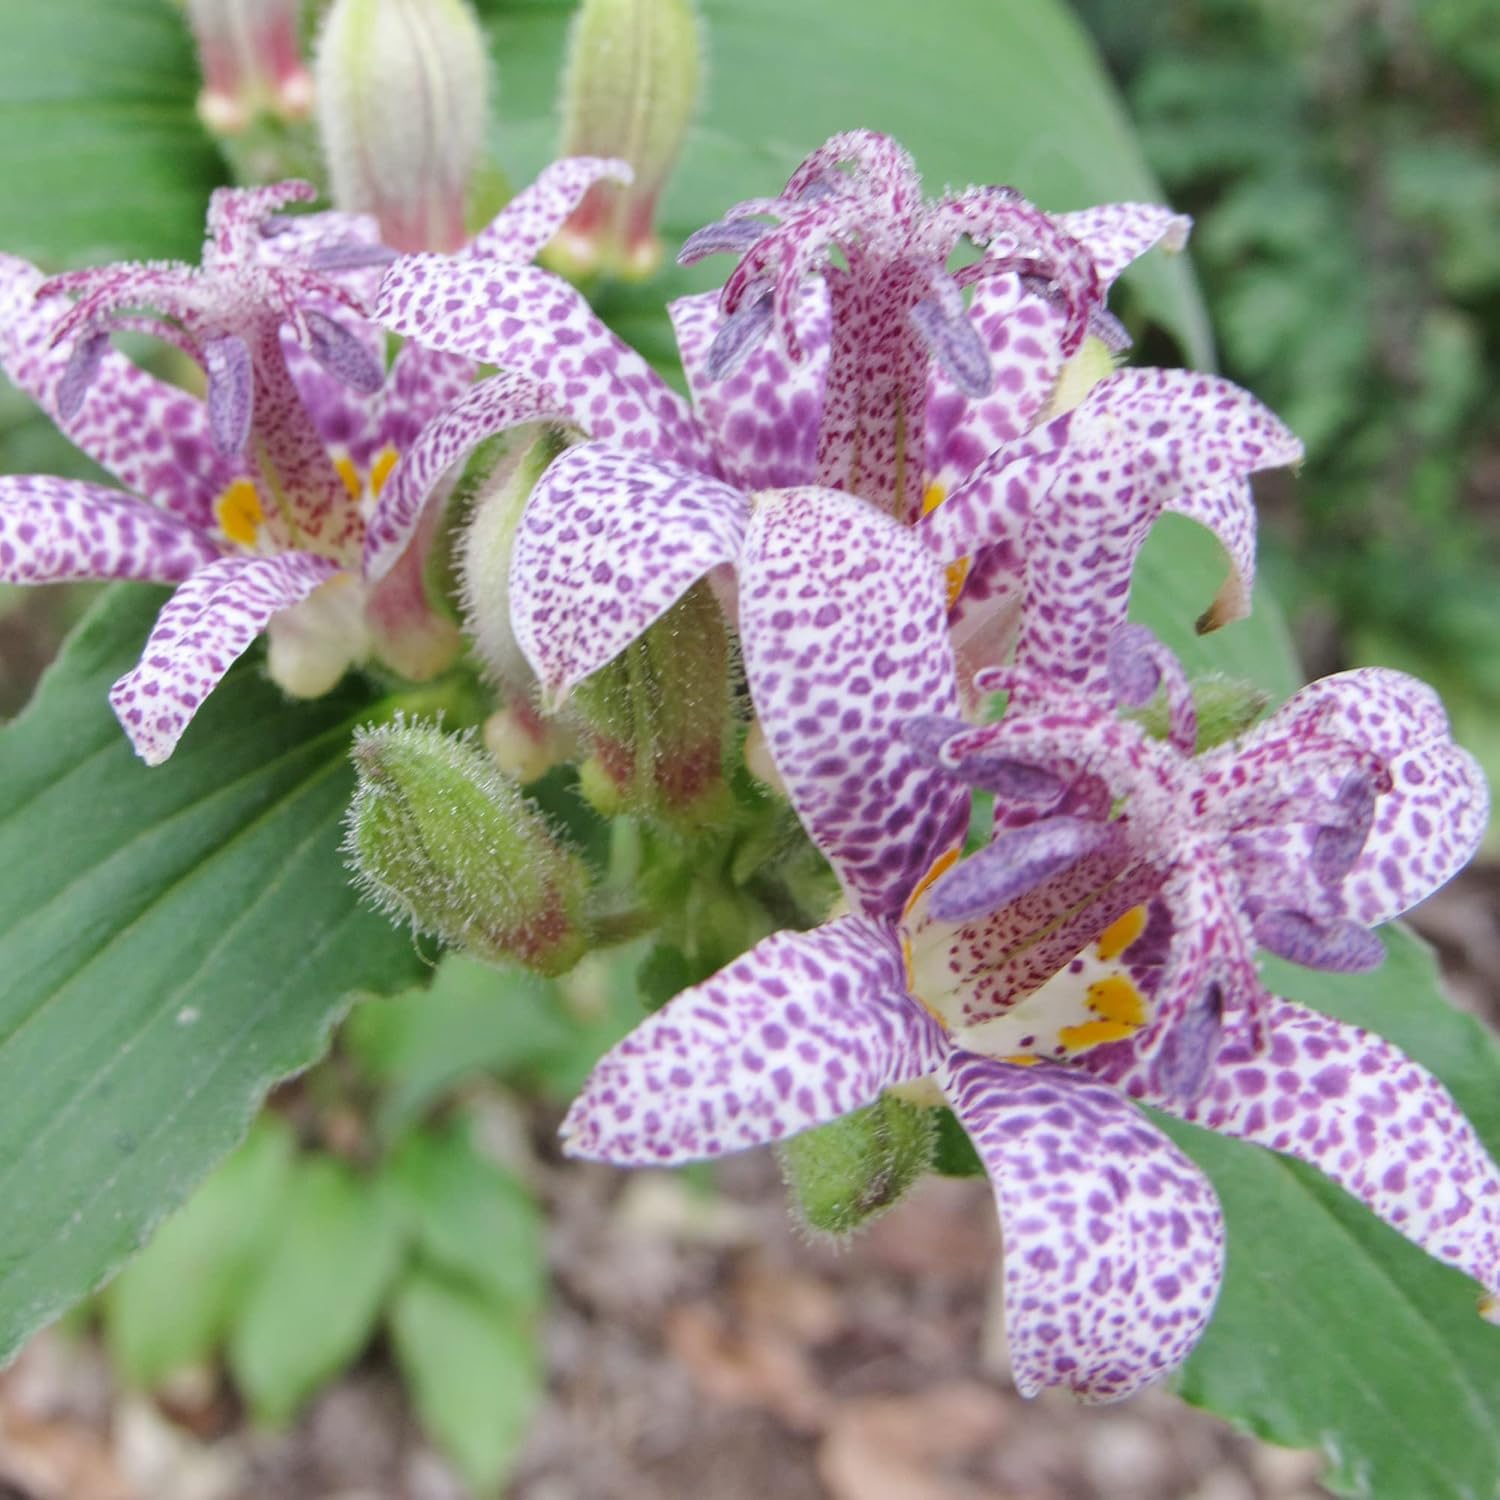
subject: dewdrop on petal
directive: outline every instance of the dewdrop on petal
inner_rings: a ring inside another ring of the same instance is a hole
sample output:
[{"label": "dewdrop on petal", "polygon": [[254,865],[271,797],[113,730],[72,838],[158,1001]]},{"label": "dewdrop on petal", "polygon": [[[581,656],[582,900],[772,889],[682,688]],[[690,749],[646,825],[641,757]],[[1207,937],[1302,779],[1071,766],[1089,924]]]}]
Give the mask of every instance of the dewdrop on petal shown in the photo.
[{"label": "dewdrop on petal", "polygon": [[587,948],[584,907],[589,881],[586,865],[555,837],[544,815],[500,774],[478,744],[428,724],[399,722],[358,731],[352,753],[359,782],[348,816],[345,851],[359,887],[379,906],[460,951],[494,962],[515,961],[547,976],[567,972]]},{"label": "dewdrop on petal", "polygon": [[259,113],[271,113],[285,120],[301,119],[311,112],[314,83],[302,59],[299,34],[300,0],[186,0],[185,13],[197,45],[203,84],[197,103],[198,115],[209,129],[219,135],[236,135],[248,129]]},{"label": "dewdrop on petal", "polygon": [[559,156],[587,155],[620,158],[629,163],[635,177],[629,185],[601,181],[593,186],[560,232],[547,256],[558,269],[573,276],[601,272],[625,278],[648,277],[660,263],[663,250],[653,228],[656,203],[679,153],[698,100],[702,60],[702,31],[691,0],[583,0],[570,33],[561,93],[563,124]]},{"label": "dewdrop on petal", "polygon": [[317,115],[337,208],[376,216],[384,243],[402,252],[456,250],[466,241],[465,198],[479,158],[487,115],[488,59],[480,26],[467,0],[335,0],[324,21],[316,56]]}]

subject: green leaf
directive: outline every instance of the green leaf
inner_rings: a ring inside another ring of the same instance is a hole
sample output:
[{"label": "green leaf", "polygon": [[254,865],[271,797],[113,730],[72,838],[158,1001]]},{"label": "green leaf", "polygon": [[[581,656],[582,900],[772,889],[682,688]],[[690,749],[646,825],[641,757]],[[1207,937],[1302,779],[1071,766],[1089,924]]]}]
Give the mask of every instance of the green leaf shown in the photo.
[{"label": "green leaf", "polygon": [[420,1419],[477,1492],[494,1494],[512,1466],[543,1388],[540,1364],[531,1334],[472,1293],[425,1271],[407,1275],[394,1299],[391,1326],[397,1360],[410,1388]]},{"label": "green leaf", "polygon": [[231,1330],[228,1354],[234,1377],[259,1421],[284,1423],[310,1394],[357,1356],[374,1333],[385,1298],[400,1265],[405,1241],[402,1216],[378,1180],[358,1177],[344,1164],[327,1157],[310,1157],[301,1162],[285,1193],[274,1245]]},{"label": "green leaf", "polygon": [[242,1147],[211,1175],[181,1211],[165,1222],[145,1250],[108,1288],[103,1304],[105,1336],[113,1362],[129,1382],[154,1387],[181,1369],[208,1358],[222,1339],[242,1299],[257,1258],[267,1238],[291,1165],[295,1141],[289,1126],[273,1115],[259,1120]]},{"label": "green leaf", "polygon": [[197,259],[208,194],[222,178],[223,166],[193,112],[198,80],[191,42],[182,17],[158,0],[6,0],[0,68],[0,247],[45,263],[169,256]]},{"label": "green leaf", "polygon": [[269,1086],[320,1056],[351,990],[409,987],[426,973],[408,937],[360,906],[347,881],[338,850],[341,820],[353,783],[347,753],[352,723],[369,705],[356,684],[313,704],[291,705],[246,661],[211,697],[168,764],[151,770],[136,759],[106,703],[109,684],[134,663],[164,594],[131,586],[109,592],[74,633],[25,715],[0,735],[0,1095],[0,1201],[13,1206],[0,1235],[0,1363],[33,1331],[101,1283],[240,1139]]},{"label": "green leaf", "polygon": [[[971,0],[825,0],[812,7],[798,0],[705,0],[701,6],[710,56],[704,103],[661,207],[661,232],[670,248],[740,199],[774,193],[807,152],[835,133],[865,126],[891,133],[910,150],[934,192],[949,183],[1009,182],[1050,209],[1068,209],[1130,198],[1162,199],[1124,111],[1084,30],[1060,0],[1036,0],[976,9]],[[558,4],[498,7],[488,22],[502,74],[498,147],[514,181],[525,182],[552,156],[557,144],[555,101],[558,62],[572,5]],[[1186,264],[1156,254],[1130,275],[1149,314],[1170,329],[1196,364],[1212,363],[1212,345],[1206,315]],[[664,278],[674,292],[722,283],[726,262],[715,258],[691,275],[674,271]]]},{"label": "green leaf", "polygon": [[519,1180],[477,1152],[466,1128],[459,1124],[440,1133],[415,1133],[400,1148],[388,1168],[391,1181],[410,1216],[420,1255],[436,1269],[456,1281],[466,1282],[497,1311],[524,1318],[535,1314],[544,1301],[547,1285],[541,1214],[531,1194]]},{"label": "green leaf", "polygon": [[[567,1100],[575,1093],[595,1061],[642,1018],[632,978],[642,951],[635,945],[587,958],[561,985],[517,970],[498,970],[458,956],[445,958],[428,990],[360,1006],[343,1034],[355,1055],[386,1087],[376,1120],[383,1135],[392,1140],[443,1093],[463,1079],[488,1072],[536,1087],[550,1097]],[[604,984],[594,985],[589,977],[603,974]]]},{"label": "green leaf", "polygon": [[1262,590],[1257,590],[1252,615],[1204,636],[1195,634],[1195,625],[1228,571],[1227,558],[1211,532],[1180,516],[1166,515],[1156,524],[1138,561],[1132,581],[1130,617],[1148,625],[1177,654],[1192,677],[1211,671],[1250,681],[1271,694],[1273,705],[1293,693],[1302,681],[1286,621],[1276,603]]},{"label": "green leaf", "polygon": [[[1315,1172],[1275,1154],[1157,1118],[1214,1179],[1228,1219],[1229,1269],[1212,1325],[1178,1381],[1184,1397],[1280,1444],[1323,1447],[1333,1464],[1323,1483],[1342,1494],[1439,1500],[1486,1500],[1500,1492],[1500,1331],[1478,1318],[1473,1282],[1422,1253]],[[1267,987],[1387,1037],[1444,1080],[1494,1155],[1500,1156],[1500,1046],[1475,1019],[1452,1010],[1442,999],[1430,951],[1403,929],[1387,931],[1388,961],[1372,975],[1334,977],[1267,961]]]}]

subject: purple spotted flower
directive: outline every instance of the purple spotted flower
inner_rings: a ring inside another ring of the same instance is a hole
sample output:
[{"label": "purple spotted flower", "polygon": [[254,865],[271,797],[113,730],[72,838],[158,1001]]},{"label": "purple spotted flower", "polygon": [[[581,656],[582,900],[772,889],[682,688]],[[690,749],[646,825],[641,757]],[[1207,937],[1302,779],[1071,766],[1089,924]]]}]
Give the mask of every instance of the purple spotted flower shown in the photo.
[{"label": "purple spotted flower", "polygon": [[[434,514],[374,578],[361,566],[367,525],[387,479],[420,457],[418,435],[467,397],[474,366],[467,360],[407,345],[385,372],[383,333],[362,316],[386,260],[370,220],[341,213],[279,218],[278,210],[313,193],[304,183],[214,193],[202,265],[123,265],[69,273],[48,281],[23,261],[0,256],[0,363],[77,445],[115,475],[125,490],[43,476],[0,477],[0,581],[29,583],[120,577],[178,584],[136,667],[115,685],[110,700],[139,753],[152,765],[168,757],[197,708],[234,660],[269,623],[271,672],[290,692],[317,695],[372,649],[409,676],[429,675],[457,650],[456,632],[428,608],[420,572]],[[529,257],[549,238],[589,185],[614,164],[572,161],[545,172],[470,248],[470,255]],[[202,400],[149,374],[111,346],[115,330],[145,331],[179,348],[201,366],[207,382]],[[541,394],[527,391],[532,408],[547,409]]]},{"label": "purple spotted flower", "polygon": [[[1442,705],[1431,689],[1402,673],[1366,668],[1319,680],[1238,741],[1194,757],[1196,726],[1189,687],[1175,659],[1141,626],[1127,626],[1114,634],[1109,663],[1117,700],[1141,704],[1165,686],[1172,726],[1164,742],[1114,714],[1098,695],[1079,695],[1034,672],[1000,667],[980,674],[980,688],[1011,694],[1001,721],[977,727],[931,717],[906,726],[906,734],[970,783],[1009,793],[1020,777],[1037,790],[1030,805],[1012,801],[991,844],[937,881],[930,900],[935,918],[963,922],[1044,891],[1065,917],[1038,947],[1039,969],[1112,919],[1120,904],[1158,899],[1169,940],[1153,995],[1153,1018],[1134,1046],[1139,1066],[1152,1062],[1153,1091],[1192,1101],[1203,1089],[1226,1027],[1262,1047],[1271,1031],[1270,1010],[1254,965],[1257,947],[1311,967],[1354,973],[1378,965],[1384,950],[1370,928],[1400,914],[1444,883],[1474,855],[1488,820],[1488,793],[1477,763],[1451,742]],[[1023,1014],[995,1015],[983,1004],[962,1017],[1016,1039],[1028,1024]]]},{"label": "purple spotted flower", "polygon": [[[1441,1085],[1379,1038],[1279,999],[1266,999],[1270,1051],[1241,1034],[1208,1061],[1197,1103],[1155,1087],[1131,1048],[1149,1035],[1174,963],[1173,919],[1214,920],[1215,913],[1183,912],[1117,867],[1104,748],[1119,739],[1081,707],[1079,734],[1051,701],[1019,716],[1048,728],[986,744],[977,728],[955,745],[942,721],[959,707],[942,575],[912,531],[844,493],[808,488],[765,495],[749,519],[739,574],[746,664],[776,763],[804,825],[840,874],[852,911],[810,932],[778,932],[650,1018],[599,1063],[563,1125],[569,1153],[623,1165],[671,1164],[776,1141],[873,1102],[884,1089],[934,1078],[989,1170],[1004,1234],[1006,1311],[1015,1377],[1023,1393],[1061,1384],[1094,1401],[1124,1396],[1181,1361],[1207,1324],[1222,1273],[1223,1229],[1215,1195],[1203,1175],[1131,1105],[1129,1095],[1313,1163],[1429,1252],[1474,1276],[1491,1295],[1500,1287],[1500,1175]],[[1357,674],[1306,690],[1262,732],[1162,791],[1185,817],[1208,796],[1239,806],[1238,827],[1277,829],[1297,810],[1319,820],[1308,840],[1352,920],[1382,921],[1448,874],[1481,825],[1468,761],[1452,749],[1427,693],[1396,674]],[[967,812],[965,779],[999,785],[1034,832],[1029,848],[987,872],[984,854],[956,864]],[[1116,652],[1119,690],[1135,702],[1167,672],[1154,649],[1130,635]],[[944,916],[944,901],[976,862],[987,890],[979,913]],[[1179,753],[1125,729],[1133,772]],[[1307,752],[1301,774],[1269,775],[1290,737]],[[1438,848],[1413,858],[1405,837],[1432,819]],[[899,733],[918,700],[936,714]],[[1396,728],[1404,712],[1419,716],[1409,737]],[[1081,904],[1090,917],[1058,939]],[[1178,741],[1191,726],[1177,703]],[[933,746],[962,774],[943,771]]]},{"label": "purple spotted flower", "polygon": [[[782,198],[745,204],[689,241],[687,259],[725,249],[744,253],[724,292],[680,299],[671,310],[693,401],[685,402],[596,318],[575,290],[531,267],[482,265],[435,256],[404,257],[386,275],[377,312],[389,328],[431,347],[500,365],[556,391],[571,426],[594,441],[568,452],[540,481],[516,536],[511,595],[518,640],[553,703],[620,651],[708,570],[733,608],[728,565],[737,557],[755,491],[811,484],[839,487],[909,520],[934,507],[992,454],[1008,454],[1052,408],[1068,358],[1092,329],[1121,341],[1101,302],[1106,289],[1135,257],[1158,242],[1180,245],[1188,222],[1156,206],[1125,204],[1047,217],[1006,189],[979,189],[931,203],[923,200],[908,156],[883,136],[838,136],[797,171]],[[1140,482],[1096,497],[1125,509],[1112,520],[1130,557],[1162,508],[1180,508],[1220,530],[1244,573],[1250,565],[1243,496],[1201,505],[1189,491],[1203,476],[1180,452],[1201,441],[1215,447],[1201,459],[1218,487],[1300,451],[1273,417],[1227,383],[1199,378],[1161,434],[1152,414],[1120,429],[1139,453]],[[994,660],[1016,640],[1015,540],[994,507],[990,467],[980,468],[953,523],[931,534],[934,551],[953,563],[954,624],[975,660]],[[1051,578],[1039,559],[1076,545],[1078,531],[1098,530],[1082,477],[1069,494],[1038,479],[1026,501],[1025,540],[1038,592]],[[425,504],[414,468],[389,534],[371,535],[372,550],[398,547]],[[489,435],[510,400],[502,385],[491,408],[444,446],[443,459]],[[1096,467],[1098,455],[1054,423],[1045,429],[1051,448]],[[982,556],[970,586],[954,536],[967,524]],[[946,261],[961,235],[982,246],[979,261],[950,275]],[[1111,576],[1104,608],[1123,618],[1123,599]],[[1079,438],[1096,444],[1102,423],[1082,421]],[[1142,400],[1114,404],[1135,416]]]}]

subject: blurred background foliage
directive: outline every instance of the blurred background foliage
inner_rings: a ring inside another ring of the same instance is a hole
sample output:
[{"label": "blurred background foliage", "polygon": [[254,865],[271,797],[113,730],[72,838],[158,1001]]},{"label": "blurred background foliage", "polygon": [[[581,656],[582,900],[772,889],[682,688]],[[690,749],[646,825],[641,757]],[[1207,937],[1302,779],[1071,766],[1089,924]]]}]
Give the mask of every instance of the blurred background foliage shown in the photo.
[{"label": "blurred background foliage", "polygon": [[1197,217],[1191,252],[1213,317],[1221,368],[1276,408],[1308,446],[1303,472],[1262,489],[1262,551],[1274,590],[1293,618],[1309,675],[1368,661],[1400,666],[1433,680],[1447,699],[1460,736],[1500,777],[1500,614],[1494,589],[1500,546],[1500,32],[1494,0],[1181,0],[1079,0],[1078,6],[1127,96],[1146,153],[1175,205]]}]

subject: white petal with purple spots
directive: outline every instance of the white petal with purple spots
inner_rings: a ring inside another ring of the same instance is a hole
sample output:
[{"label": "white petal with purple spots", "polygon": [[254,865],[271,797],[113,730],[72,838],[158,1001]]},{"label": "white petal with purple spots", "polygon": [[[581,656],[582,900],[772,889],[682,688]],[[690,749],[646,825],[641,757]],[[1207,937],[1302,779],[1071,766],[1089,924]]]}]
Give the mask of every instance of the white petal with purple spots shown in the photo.
[{"label": "white petal with purple spots", "polygon": [[561,455],[536,484],[517,531],[511,565],[512,615],[517,641],[547,693],[556,700],[617,655],[713,567],[736,560],[742,545],[749,501],[741,492],[677,465],[636,458],[604,444],[584,444]]},{"label": "white petal with purple spots", "polygon": [[656,1165],[708,1158],[781,1139],[871,1103],[885,1086],[930,1075],[947,1049],[942,1030],[905,995],[899,946],[887,925],[851,916],[807,933],[776,932],[711,979],[684,992],[641,1025],[599,1062],[568,1114],[562,1132],[567,1153],[623,1165]]},{"label": "white petal with purple spots", "polygon": [[740,564],[740,627],[750,691],[778,771],[808,832],[835,867],[853,903],[873,915],[895,915],[936,856],[961,838],[967,817],[967,790],[922,757],[897,734],[900,722],[922,713],[956,714],[958,699],[952,651],[946,633],[942,574],[912,532],[859,499],[838,492],[808,488],[766,492],[757,499]]},{"label": "white petal with purple spots", "polygon": [[140,757],[152,766],[167,759],[200,705],[276,612],[298,603],[338,570],[330,560],[304,553],[286,553],[270,557],[223,557],[192,574],[161,611],[139,664],[115,683],[110,694],[111,705]]},{"label": "white petal with purple spots", "polygon": [[1089,1401],[1111,1401],[1130,1394],[1182,1362],[1206,1326],[1221,1282],[1223,1259],[1223,1223],[1213,1189],[1196,1166],[1113,1090],[1053,1064],[1022,1067],[955,1051],[945,1071],[944,1090],[991,1175],[1004,1238],[1005,1311],[1014,1378],[1023,1396],[1060,1384]]}]

